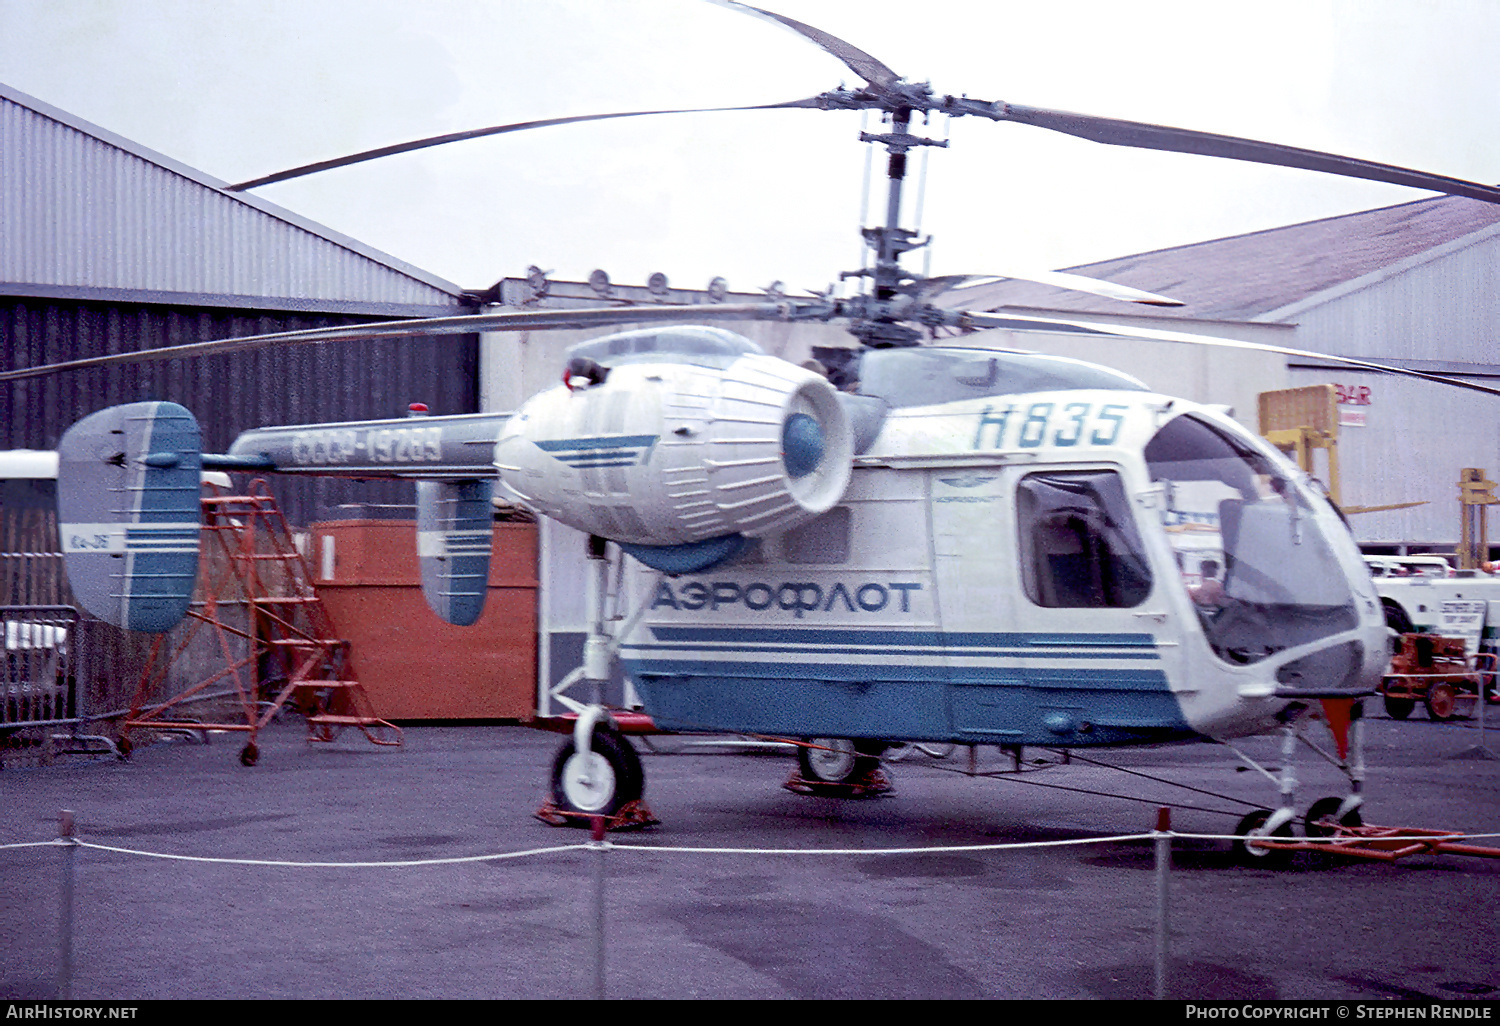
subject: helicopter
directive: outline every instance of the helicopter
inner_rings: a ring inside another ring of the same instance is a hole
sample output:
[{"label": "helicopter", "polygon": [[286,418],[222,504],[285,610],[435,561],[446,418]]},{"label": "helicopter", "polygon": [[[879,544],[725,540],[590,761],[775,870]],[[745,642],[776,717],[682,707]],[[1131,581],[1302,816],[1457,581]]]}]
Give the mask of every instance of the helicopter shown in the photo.
[{"label": "helicopter", "polygon": [[[1058,272],[922,277],[902,264],[924,242],[901,225],[908,154],[942,142],[914,133],[914,120],[933,114],[1021,123],[1111,145],[1203,154],[1325,172],[1500,202],[1500,188],[1295,147],[934,92],[838,37],[766,9],[727,2],[738,13],[773,21],[839,59],[863,84],[747,109],[875,110],[887,128],[860,137],[887,150],[885,224],[863,230],[869,264],[845,275],[864,283],[860,293],[682,307],[525,310],[224,339],[0,372],[1,381],[106,364],[390,337],[548,328],[603,329],[650,320],[656,327],[603,335],[572,348],[558,384],[509,413],[251,428],[223,454],[202,453],[191,412],[164,401],[112,407],[76,423],[59,445],[59,509],[69,573],[78,601],[95,616],[131,630],[170,630],[190,605],[198,558],[198,475],[204,470],[405,478],[417,482],[417,546],[428,605],[448,623],[474,624],[484,597],[490,519],[497,496],[555,520],[586,536],[593,626],[574,683],[592,688],[552,766],[553,801],[567,813],[617,815],[644,797],[644,769],[601,696],[618,661],[656,728],[799,738],[799,776],[814,793],[852,793],[870,785],[882,751],[898,741],[1080,749],[1283,733],[1278,803],[1240,821],[1244,855],[1266,857],[1250,839],[1359,818],[1363,767],[1343,761],[1356,699],[1372,691],[1389,657],[1383,608],[1344,521],[1312,481],[1219,409],[1156,393],[1109,367],[1015,350],[934,344],[937,332],[1000,329],[1143,338],[1307,356],[1499,394],[1500,390],[1414,370],[1251,343],[1081,321],[950,309],[935,300],[983,277],[1027,277],[1143,305],[1172,305],[1173,299]],[[1334,730],[1351,791],[1297,814],[1289,754],[1320,708]],[[846,323],[860,350],[822,353],[817,366],[791,365],[714,322],[758,321]],[[414,149],[559,124],[685,112],[631,111],[507,124],[367,151],[231,185],[237,192]]]}]

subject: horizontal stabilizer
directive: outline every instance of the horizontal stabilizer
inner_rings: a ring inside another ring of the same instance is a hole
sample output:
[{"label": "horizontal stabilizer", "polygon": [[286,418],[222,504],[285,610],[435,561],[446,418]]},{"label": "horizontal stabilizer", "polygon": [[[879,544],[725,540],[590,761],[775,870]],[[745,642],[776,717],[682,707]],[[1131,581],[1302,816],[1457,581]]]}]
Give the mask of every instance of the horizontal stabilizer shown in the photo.
[{"label": "horizontal stabilizer", "polygon": [[194,589],[199,551],[201,443],[198,425],[190,411],[169,402],[143,402],[108,408],[78,421],[63,437],[58,448],[58,497],[60,534],[71,588],[79,604],[97,618],[129,630],[160,632],[170,629],[185,615]]}]

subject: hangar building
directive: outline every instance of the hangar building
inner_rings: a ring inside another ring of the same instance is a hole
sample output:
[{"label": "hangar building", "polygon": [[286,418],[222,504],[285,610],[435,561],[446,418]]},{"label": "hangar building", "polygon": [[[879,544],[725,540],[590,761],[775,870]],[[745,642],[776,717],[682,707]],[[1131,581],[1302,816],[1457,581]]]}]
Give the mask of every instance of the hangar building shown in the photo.
[{"label": "hangar building", "polygon": [[[225,183],[9,88],[0,85],[0,367],[10,368],[203,340],[393,318],[472,312],[474,304],[461,288],[255,197],[225,192]],[[442,339],[266,349],[250,353],[92,369],[0,386],[0,449],[52,449],[71,422],[106,405],[149,399],[177,401],[199,415],[207,450],[223,452],[239,431],[255,424],[399,417],[413,400],[426,402],[435,414],[477,411],[477,338],[451,335]],[[329,481],[278,482],[277,493],[295,524],[317,517],[319,508],[345,502],[411,502],[407,486]]]}]

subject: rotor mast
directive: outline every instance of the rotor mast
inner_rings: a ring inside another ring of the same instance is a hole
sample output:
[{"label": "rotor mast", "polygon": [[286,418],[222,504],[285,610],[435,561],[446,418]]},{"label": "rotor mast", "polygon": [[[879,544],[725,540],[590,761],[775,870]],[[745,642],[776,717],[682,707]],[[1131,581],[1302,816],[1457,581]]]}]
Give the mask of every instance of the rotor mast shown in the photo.
[{"label": "rotor mast", "polygon": [[897,321],[892,306],[900,298],[902,285],[919,277],[902,269],[900,261],[905,252],[925,246],[931,240],[917,240],[915,232],[899,227],[908,151],[917,146],[948,146],[947,142],[914,135],[909,131],[913,108],[902,105],[889,110],[891,131],[887,133],[861,133],[860,141],[884,145],[888,153],[888,190],[884,226],[861,229],[867,246],[875,255],[874,266],[841,274],[841,278],[862,277],[871,279],[871,288],[862,298],[867,306],[863,316],[856,317],[849,329],[867,345],[877,347],[908,346],[917,344],[922,336],[919,331]]}]

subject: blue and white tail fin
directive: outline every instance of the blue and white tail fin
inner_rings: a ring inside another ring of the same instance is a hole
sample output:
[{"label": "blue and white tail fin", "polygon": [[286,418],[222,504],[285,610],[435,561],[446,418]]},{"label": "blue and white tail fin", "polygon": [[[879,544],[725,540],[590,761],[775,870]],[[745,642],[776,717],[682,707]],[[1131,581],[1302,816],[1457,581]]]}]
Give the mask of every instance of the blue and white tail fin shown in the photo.
[{"label": "blue and white tail fin", "polygon": [[59,444],[58,497],[60,534],[70,583],[77,602],[93,616],[128,630],[159,632],[172,628],[187,612],[196,581],[201,525],[200,485],[201,443],[198,423],[187,409],[169,402],[143,402],[104,409],[73,424]]},{"label": "blue and white tail fin", "polygon": [[459,626],[470,626],[480,618],[487,592],[493,532],[492,480],[421,481],[417,482],[417,544],[423,593],[430,608],[444,621]]}]

